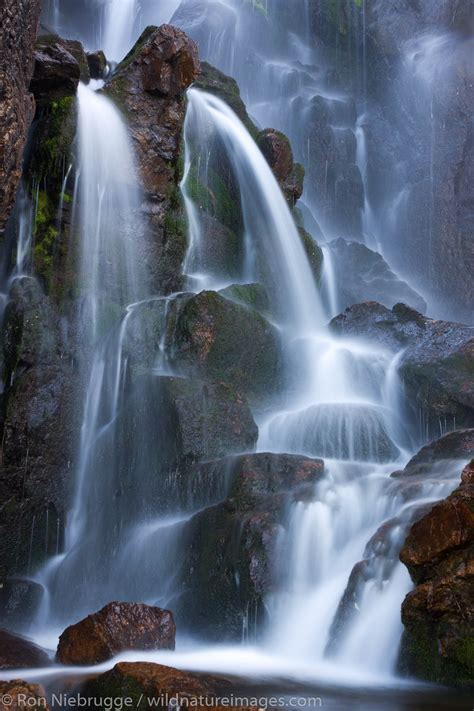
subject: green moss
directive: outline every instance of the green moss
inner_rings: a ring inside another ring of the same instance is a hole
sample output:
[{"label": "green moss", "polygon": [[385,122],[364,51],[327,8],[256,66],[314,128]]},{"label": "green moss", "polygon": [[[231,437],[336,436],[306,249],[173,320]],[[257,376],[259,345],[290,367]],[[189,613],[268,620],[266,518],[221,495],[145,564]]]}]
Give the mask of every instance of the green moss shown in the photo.
[{"label": "green moss", "polygon": [[298,230],[314,276],[317,283],[320,283],[322,272],[323,258],[323,254],[321,249],[308,232],[304,228],[300,226]]},{"label": "green moss", "polygon": [[269,313],[270,309],[270,302],[265,288],[260,283],[252,283],[250,284],[235,284],[222,289],[219,293],[226,298],[237,303],[250,307],[262,313]]},{"label": "green moss", "polygon": [[240,224],[241,217],[239,206],[230,194],[227,184],[221,176],[217,174],[215,170],[210,167],[207,172],[208,186],[201,184],[196,165],[191,167],[186,183],[186,189],[189,196],[200,209],[210,214],[223,224],[231,229],[236,229]]}]

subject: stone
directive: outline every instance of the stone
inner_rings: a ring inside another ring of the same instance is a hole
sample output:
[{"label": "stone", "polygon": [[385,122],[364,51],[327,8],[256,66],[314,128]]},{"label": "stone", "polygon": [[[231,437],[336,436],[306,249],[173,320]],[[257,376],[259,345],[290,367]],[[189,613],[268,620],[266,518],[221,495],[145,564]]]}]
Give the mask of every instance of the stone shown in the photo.
[{"label": "stone", "polygon": [[[109,697],[121,699],[125,696],[131,697],[135,705],[140,703],[146,699],[152,705],[162,709],[168,705],[163,701],[167,698],[179,697],[190,706],[199,708],[204,705],[222,709],[215,698],[220,695],[229,694],[232,689],[231,682],[223,677],[213,676],[200,673],[193,673],[158,664],[143,662],[130,663],[121,661],[110,670],[87,682],[83,691],[84,695],[102,698]],[[238,711],[243,707],[235,707]]]},{"label": "stone", "polygon": [[0,113],[0,236],[3,235],[8,219],[13,208],[22,170],[23,154],[31,122],[34,116],[35,108],[34,98],[30,92],[29,87],[34,67],[33,53],[41,7],[41,0],[6,0],[2,8],[2,21],[0,31],[0,78],[1,90]]},{"label": "stone", "polygon": [[103,662],[126,650],[140,650],[174,649],[176,629],[171,611],[136,603],[111,602],[98,612],[67,628],[60,636],[56,655],[56,659],[59,663],[73,665],[91,665]]},{"label": "stone", "polygon": [[407,304],[421,313],[426,313],[426,303],[422,297],[405,282],[397,277],[380,254],[370,249],[362,243],[347,241],[340,238],[329,243],[330,248],[334,262],[338,267],[335,271],[339,300],[339,308],[344,309],[352,305],[367,301],[376,301],[391,309],[396,303],[402,302]]},{"label": "stone", "polygon": [[143,208],[147,225],[147,242],[143,260],[149,272],[150,281],[158,294],[165,294],[182,290],[181,266],[187,248],[187,229],[179,189],[182,167],[182,139],[185,111],[185,91],[199,74],[200,66],[196,44],[183,32],[169,25],[163,25],[159,28],[150,27],[145,30],[135,45],[108,80],[104,91],[126,115],[144,191]]},{"label": "stone", "polygon": [[460,486],[446,499],[437,504],[422,518],[412,526],[400,554],[401,561],[406,565],[415,584],[415,588],[406,597],[402,605],[402,621],[405,627],[400,653],[399,666],[403,672],[431,681],[460,685],[471,684],[474,667],[474,467],[472,461],[463,472]]},{"label": "stone", "polygon": [[277,331],[257,311],[232,302],[215,292],[204,291],[189,299],[182,308],[178,316],[175,329],[174,362],[179,368],[204,380],[225,382],[236,387],[251,401],[266,399],[277,389],[280,375],[280,351]]},{"label": "stone", "polygon": [[350,307],[330,322],[332,332],[345,337],[359,337],[396,352],[403,350],[398,370],[405,384],[408,401],[421,410],[426,421],[425,428],[429,437],[435,437],[439,432],[441,424],[448,429],[467,428],[474,426],[474,381],[473,377],[474,349],[474,328],[460,324],[427,318],[404,304],[396,304],[391,310],[375,302],[364,302]]},{"label": "stone", "polygon": [[18,711],[27,707],[40,708],[46,711],[50,711],[46,693],[43,687],[39,685],[31,684],[22,680],[15,680],[13,681],[0,681],[0,711]]},{"label": "stone", "polygon": [[19,578],[9,578],[0,584],[0,625],[10,629],[20,629],[27,619],[31,619],[38,609],[44,592],[43,587],[39,584],[30,580]]},{"label": "stone", "polygon": [[50,661],[46,652],[35,644],[26,638],[0,628],[0,669],[31,668],[41,668],[49,665]]},{"label": "stone", "polygon": [[55,35],[39,37],[34,53],[35,65],[30,87],[38,107],[66,96],[74,96],[81,76],[81,69],[78,61],[71,51],[75,52],[76,47],[68,47],[67,43]]},{"label": "stone", "polygon": [[468,460],[474,458],[474,429],[465,429],[450,432],[438,439],[426,445],[413,457],[409,461],[403,470],[392,474],[391,476],[399,478],[412,477],[422,477],[432,473],[434,466],[438,467],[445,467],[446,462],[450,462],[453,460]]},{"label": "stone", "polygon": [[265,129],[258,134],[256,140],[258,146],[266,159],[274,174],[290,207],[293,207],[302,194],[304,185],[304,169],[302,165],[294,163],[292,150],[290,142],[284,134],[274,129]]},{"label": "stone", "polygon": [[103,51],[101,49],[96,51],[87,53],[87,61],[91,78],[94,79],[104,79],[106,75],[107,69],[107,60]]},{"label": "stone", "polygon": [[176,616],[190,632],[212,640],[239,642],[246,627],[261,630],[266,618],[264,597],[274,589],[273,573],[284,509],[289,501],[305,500],[314,491],[314,484],[325,474],[323,461],[295,455],[259,453],[213,462],[205,466],[213,469],[213,474],[227,480],[229,492],[225,501],[198,513],[191,519],[184,533],[185,549],[182,590]]}]

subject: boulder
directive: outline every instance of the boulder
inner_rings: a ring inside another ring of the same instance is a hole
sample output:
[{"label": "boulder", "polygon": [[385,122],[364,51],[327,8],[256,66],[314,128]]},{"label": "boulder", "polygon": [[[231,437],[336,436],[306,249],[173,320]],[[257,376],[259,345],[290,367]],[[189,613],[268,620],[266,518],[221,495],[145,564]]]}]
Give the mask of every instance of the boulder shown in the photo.
[{"label": "boulder", "polygon": [[214,477],[218,476],[232,483],[226,500],[195,515],[187,526],[185,533],[186,548],[183,570],[182,592],[177,611],[178,618],[190,632],[215,640],[240,641],[248,628],[259,630],[265,620],[264,597],[274,588],[273,569],[284,509],[289,501],[302,500],[312,495],[314,484],[324,475],[323,461],[294,455],[258,453],[204,465],[208,470],[212,467]]},{"label": "boulder", "polygon": [[474,328],[455,323],[427,318],[403,304],[397,304],[391,310],[375,302],[366,302],[352,306],[331,321],[330,327],[333,332],[344,337],[356,337],[371,341],[394,352],[403,351],[400,362],[399,371],[406,387],[408,400],[422,411],[424,420],[424,436],[435,437],[442,426],[448,429],[472,427],[474,423],[474,382],[472,375],[474,352]]},{"label": "boulder", "polygon": [[339,304],[344,309],[351,305],[366,301],[376,301],[390,308],[400,302],[405,303],[425,314],[426,308],[426,303],[422,297],[404,281],[398,278],[381,255],[358,242],[351,242],[340,238],[329,243],[330,248],[334,262],[337,266],[336,275]]},{"label": "boulder", "polygon": [[103,51],[99,49],[98,51],[92,52],[87,53],[87,61],[91,78],[94,79],[101,79],[105,78],[107,71],[107,60]]},{"label": "boulder", "polygon": [[0,669],[37,668],[48,666],[50,663],[49,657],[45,651],[26,638],[2,629],[0,629]]},{"label": "boulder", "polygon": [[257,144],[267,161],[275,176],[290,207],[293,207],[302,194],[304,185],[304,169],[302,165],[294,163],[292,150],[290,142],[284,134],[274,129],[265,129],[258,134],[256,139]]},{"label": "boulder", "polygon": [[150,271],[150,279],[157,293],[170,293],[180,290],[182,286],[181,265],[187,246],[187,232],[179,188],[182,166],[182,139],[185,111],[185,91],[198,75],[200,67],[196,45],[183,31],[169,25],[164,25],[159,28],[148,27],[107,82],[105,91],[126,115],[145,195],[142,206],[149,226],[146,250],[144,261]]},{"label": "boulder", "polygon": [[98,612],[67,628],[60,636],[56,655],[56,659],[59,663],[73,665],[92,665],[106,661],[123,651],[132,650],[141,650],[174,649],[176,629],[171,611],[136,603],[111,602]]},{"label": "boulder", "polygon": [[[215,697],[232,690],[230,682],[224,678],[198,673],[192,673],[153,663],[138,662],[134,663],[121,662],[117,664],[109,671],[87,682],[83,690],[83,695],[102,698],[109,697],[121,699],[125,696],[131,697],[136,706],[146,698],[150,704],[162,708],[167,706],[163,699],[180,698],[191,707],[202,707],[204,704],[221,709]],[[243,707],[235,707],[239,710]]]},{"label": "boulder", "polygon": [[[70,44],[55,35],[39,37],[34,53],[35,65],[30,87],[38,106],[44,105],[67,96],[74,96],[81,76],[81,67],[75,55],[79,47],[81,47],[80,43]],[[87,62],[84,55],[84,64],[87,69]]]},{"label": "boulder", "polygon": [[270,313],[270,301],[264,286],[259,283],[251,283],[247,284],[234,284],[220,290],[219,294],[230,300],[242,305],[253,308],[265,316]]},{"label": "boulder", "polygon": [[400,554],[400,559],[407,567],[416,587],[406,597],[402,606],[402,620],[405,630],[402,640],[399,663],[402,671],[431,681],[463,685],[472,682],[474,666],[474,467],[472,461],[463,472],[460,486],[446,499],[433,507],[424,517],[412,526]]},{"label": "boulder", "polygon": [[16,680],[12,681],[0,681],[0,711],[18,711],[27,707],[40,708],[46,711],[50,711],[45,690],[42,686],[28,683],[22,680]]},{"label": "boulder", "polygon": [[435,465],[437,468],[445,466],[445,463],[454,460],[465,461],[474,458],[474,429],[466,429],[451,432],[432,442],[426,445],[413,457],[410,460],[402,471],[395,472],[390,476],[399,478],[425,476],[431,474]]},{"label": "boulder", "polygon": [[28,90],[34,67],[33,53],[41,7],[41,0],[9,0],[2,6],[2,21],[0,31],[0,73],[2,89],[2,98],[0,104],[0,236],[3,234],[13,206],[22,171],[23,153],[30,125],[34,115],[35,107],[33,96]]},{"label": "boulder", "polygon": [[174,361],[179,368],[204,380],[225,382],[237,388],[252,401],[261,400],[276,391],[280,375],[281,362],[278,332],[256,310],[232,302],[215,292],[204,291],[189,299],[182,308],[177,319],[175,330]]}]

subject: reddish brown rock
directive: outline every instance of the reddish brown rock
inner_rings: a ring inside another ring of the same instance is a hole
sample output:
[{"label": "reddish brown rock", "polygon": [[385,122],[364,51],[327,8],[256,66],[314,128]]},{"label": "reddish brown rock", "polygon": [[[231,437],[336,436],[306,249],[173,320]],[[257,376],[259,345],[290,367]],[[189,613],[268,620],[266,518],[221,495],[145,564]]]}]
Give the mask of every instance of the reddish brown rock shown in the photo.
[{"label": "reddish brown rock", "polygon": [[474,465],[471,461],[462,474],[461,485],[445,500],[434,506],[426,516],[412,526],[399,557],[407,567],[417,587],[407,595],[402,606],[402,620],[405,626],[400,658],[400,667],[406,672],[430,680],[458,684],[468,684],[474,673]]},{"label": "reddish brown rock", "polygon": [[171,611],[142,604],[112,602],[97,612],[65,630],[60,637],[56,657],[57,661],[64,664],[87,665],[96,664],[107,660],[119,653],[126,650],[174,649],[176,629]]},{"label": "reddish brown rock", "polygon": [[47,700],[46,693],[42,686],[28,683],[22,680],[15,680],[11,681],[0,681],[0,711],[20,711],[20,709],[31,708],[43,709],[49,711],[49,707]]},{"label": "reddish brown rock", "polygon": [[287,137],[282,133],[274,129],[264,129],[257,137],[257,143],[278,181],[288,203],[293,206],[301,196],[303,192],[304,174],[304,168],[299,164],[294,163],[291,145]]},{"label": "reddish brown rock", "polygon": [[13,205],[21,174],[23,153],[30,124],[34,115],[34,100],[29,90],[29,86],[34,67],[33,53],[41,5],[40,0],[7,0],[1,5],[2,20],[0,26],[0,236],[4,230]]},{"label": "reddish brown rock", "polygon": [[105,91],[126,114],[145,194],[143,207],[148,219],[150,237],[145,262],[151,273],[151,278],[157,290],[161,293],[173,292],[182,287],[181,264],[187,247],[186,224],[182,209],[179,189],[181,145],[185,113],[185,91],[199,73],[200,67],[196,45],[184,32],[167,24],[158,28],[150,27],[145,30],[134,47],[117,69],[106,86]]},{"label": "reddish brown rock", "polygon": [[54,35],[41,37],[38,41],[34,54],[35,64],[34,71],[30,86],[36,101],[39,106],[47,104],[54,100],[68,96],[73,96],[76,92],[81,75],[79,63],[64,40]]},{"label": "reddish brown rock", "polygon": [[38,668],[48,666],[50,662],[47,653],[28,639],[12,633],[6,630],[0,629],[0,669],[29,668]]}]

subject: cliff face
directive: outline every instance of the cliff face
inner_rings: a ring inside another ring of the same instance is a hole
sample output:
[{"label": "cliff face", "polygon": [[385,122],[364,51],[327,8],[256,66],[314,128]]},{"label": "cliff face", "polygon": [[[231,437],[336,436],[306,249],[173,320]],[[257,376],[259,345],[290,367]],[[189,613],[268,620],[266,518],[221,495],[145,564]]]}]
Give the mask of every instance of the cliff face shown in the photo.
[{"label": "cliff face", "polygon": [[7,0],[2,6],[2,22],[0,28],[0,211],[0,235],[4,232],[8,218],[12,209],[21,174],[23,154],[29,127],[34,115],[34,100],[29,91],[29,87],[34,65],[33,53],[42,0]]}]

